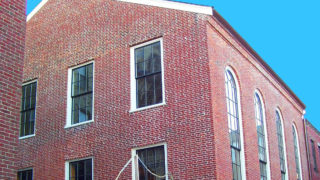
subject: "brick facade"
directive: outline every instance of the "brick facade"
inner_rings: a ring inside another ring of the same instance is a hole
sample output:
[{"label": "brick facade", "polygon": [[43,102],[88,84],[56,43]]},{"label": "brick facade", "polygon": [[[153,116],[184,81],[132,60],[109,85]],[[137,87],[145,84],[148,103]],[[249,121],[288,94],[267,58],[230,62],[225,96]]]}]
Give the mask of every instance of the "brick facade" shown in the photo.
[{"label": "brick facade", "polygon": [[0,179],[14,179],[16,176],[16,167],[17,169],[16,158],[18,141],[19,123],[20,116],[19,113],[20,109],[21,87],[23,69],[25,30],[26,21],[25,8],[25,0],[5,0],[0,2],[0,80],[0,145]]},{"label": "brick facade", "polygon": [[[247,179],[259,179],[259,166],[256,129],[253,104],[254,89],[260,89],[265,104],[272,179],[280,179],[280,164],[278,154],[275,118],[275,109],[280,108],[283,117],[287,152],[289,179],[295,178],[295,168],[292,131],[293,122],[298,129],[303,179],[308,179],[306,152],[304,144],[302,113],[305,107],[283,83],[259,60],[252,55],[227,29],[217,17],[202,14],[110,0],[84,1],[49,0],[27,24],[26,54],[23,81],[38,79],[35,137],[19,140],[19,168],[33,167],[35,179],[63,179],[65,175],[65,161],[94,156],[94,179],[114,179],[124,165],[131,157],[131,149],[161,143],[167,143],[168,170],[175,179],[231,179],[231,164],[225,96],[224,73],[226,66],[231,66],[237,74],[240,86],[242,114],[245,143],[246,173]],[[159,37],[163,38],[165,97],[166,105],[130,113],[130,47]],[[68,68],[93,60],[95,64],[94,105],[94,122],[66,129],[67,91]],[[131,166],[123,173],[122,179],[131,179]]]},{"label": "brick facade", "polygon": [[[309,162],[311,174],[312,179],[315,180],[320,180],[320,132],[308,121],[306,121],[306,127],[307,131],[308,143],[309,158]],[[314,152],[315,157],[314,155],[313,157],[313,152],[312,148],[311,139],[314,143],[315,154]],[[316,166],[315,164],[316,162]]]}]

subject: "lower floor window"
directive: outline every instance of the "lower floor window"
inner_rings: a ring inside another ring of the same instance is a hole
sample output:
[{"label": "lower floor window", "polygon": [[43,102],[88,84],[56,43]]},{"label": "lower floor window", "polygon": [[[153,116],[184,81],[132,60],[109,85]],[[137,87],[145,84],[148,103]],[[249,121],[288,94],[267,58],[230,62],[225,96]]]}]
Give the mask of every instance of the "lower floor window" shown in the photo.
[{"label": "lower floor window", "polygon": [[139,171],[139,180],[161,180],[165,179],[166,172],[165,157],[165,149],[164,145],[160,146],[142,149],[137,150],[136,153],[140,159],[139,162],[138,173]]},{"label": "lower floor window", "polygon": [[82,160],[71,162],[69,164],[69,180],[92,180],[92,159],[85,159],[87,160]]},{"label": "lower floor window", "polygon": [[33,170],[31,169],[28,170],[18,171],[17,180],[33,180]]}]

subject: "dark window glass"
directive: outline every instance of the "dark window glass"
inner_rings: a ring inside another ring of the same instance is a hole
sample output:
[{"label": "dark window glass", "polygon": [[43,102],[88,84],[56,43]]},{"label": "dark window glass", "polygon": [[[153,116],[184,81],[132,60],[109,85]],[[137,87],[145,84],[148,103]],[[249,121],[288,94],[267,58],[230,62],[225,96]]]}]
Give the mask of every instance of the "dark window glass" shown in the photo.
[{"label": "dark window glass", "polygon": [[92,180],[92,159],[86,159],[88,160],[84,160],[73,162],[70,163],[69,176],[69,180]]},{"label": "dark window glass", "polygon": [[267,169],[266,171],[267,165],[266,142],[265,135],[264,120],[264,116],[262,108],[262,103],[260,98],[258,94],[256,92],[254,100],[255,102],[255,114],[257,131],[258,139],[258,144],[260,167],[260,179],[263,180],[267,179]]},{"label": "dark window glass", "polygon": [[[153,173],[160,176],[164,176],[165,174],[165,161],[164,146],[160,146],[156,147],[144,149],[138,150],[137,149],[137,153],[142,162],[146,165],[149,170]],[[147,171],[140,161],[139,162],[139,180],[161,180],[161,179],[156,177]]]},{"label": "dark window glass", "polygon": [[21,105],[20,122],[20,137],[34,134],[35,116],[36,103],[36,99],[37,83],[35,82],[23,86],[22,89],[22,101]]},{"label": "dark window glass", "polygon": [[282,180],[285,180],[286,172],[285,158],[284,149],[285,151],[284,147],[283,136],[282,129],[283,129],[280,115],[278,111],[276,111],[276,119],[277,131],[278,143],[278,147],[280,162],[281,174]]},{"label": "dark window glass", "polygon": [[152,44],[142,47],[135,49],[135,68],[136,90],[137,108],[160,103],[163,101],[162,92],[161,60],[161,56],[160,41]]},{"label": "dark window glass", "polygon": [[92,107],[93,81],[93,64],[88,64],[90,65],[83,66],[79,68],[74,69],[72,72],[72,90],[71,94],[72,100],[72,120],[71,124],[76,124],[78,123],[87,121],[92,120]]},{"label": "dark window glass", "polygon": [[242,179],[241,174],[241,157],[240,159],[241,153],[241,146],[239,117],[239,108],[237,90],[236,84],[234,78],[231,73],[230,71],[226,71],[225,77],[226,89],[227,106],[228,114],[228,121],[229,133],[231,149],[232,164],[233,174],[233,180],[238,180]]},{"label": "dark window glass", "polygon": [[314,165],[314,169],[317,173],[318,170],[316,158],[316,154],[315,145],[313,140],[311,140],[312,152],[313,159]]},{"label": "dark window glass", "polygon": [[33,180],[33,171],[31,168],[30,170],[18,171],[17,178],[17,180]]},{"label": "dark window glass", "polygon": [[301,174],[299,159],[299,152],[297,138],[296,130],[295,130],[294,126],[292,126],[293,136],[294,144],[295,160],[296,168],[297,180],[300,180],[301,178]]}]

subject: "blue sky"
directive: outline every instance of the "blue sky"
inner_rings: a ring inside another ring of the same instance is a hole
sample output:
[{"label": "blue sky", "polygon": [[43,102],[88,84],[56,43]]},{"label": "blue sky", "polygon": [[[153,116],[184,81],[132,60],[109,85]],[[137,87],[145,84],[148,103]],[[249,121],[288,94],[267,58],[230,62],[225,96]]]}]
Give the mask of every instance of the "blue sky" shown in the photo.
[{"label": "blue sky", "polygon": [[[175,0],[178,1],[196,4],[213,6],[233,27],[260,55],[287,84],[295,93],[307,106],[307,112],[306,117],[316,128],[320,130],[320,119],[317,115],[320,111],[320,106],[315,103],[320,102],[320,74],[319,76],[320,56],[320,25],[319,21],[320,17],[320,1],[318,0],[272,0],[264,1],[250,0],[236,1],[232,0],[228,1],[224,0]],[[42,0],[27,0],[27,15],[38,3]]]}]

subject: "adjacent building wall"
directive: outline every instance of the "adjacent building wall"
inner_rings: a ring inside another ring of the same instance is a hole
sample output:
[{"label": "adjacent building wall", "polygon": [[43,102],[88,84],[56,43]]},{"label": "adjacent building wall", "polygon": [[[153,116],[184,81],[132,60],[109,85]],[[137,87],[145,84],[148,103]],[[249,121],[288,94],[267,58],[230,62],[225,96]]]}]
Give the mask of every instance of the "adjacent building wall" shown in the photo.
[{"label": "adjacent building wall", "polygon": [[[308,141],[307,143],[309,150],[309,154],[310,162],[309,160],[310,166],[311,176],[313,180],[320,180],[320,133],[310,122],[306,120],[306,125]],[[315,151],[315,158],[314,158],[312,150],[313,146],[312,148],[311,139],[314,143]],[[314,164],[317,163],[317,165]]]},{"label": "adjacent building wall", "polygon": [[16,178],[16,167],[17,169],[16,158],[18,141],[20,112],[21,84],[22,80],[24,54],[25,36],[26,15],[25,14],[25,0],[5,0],[0,2],[0,179],[12,179]]}]

